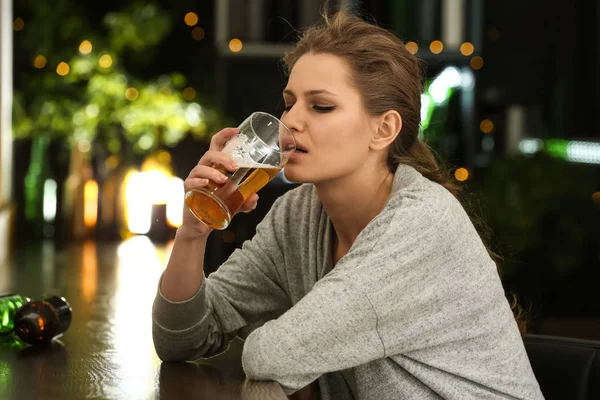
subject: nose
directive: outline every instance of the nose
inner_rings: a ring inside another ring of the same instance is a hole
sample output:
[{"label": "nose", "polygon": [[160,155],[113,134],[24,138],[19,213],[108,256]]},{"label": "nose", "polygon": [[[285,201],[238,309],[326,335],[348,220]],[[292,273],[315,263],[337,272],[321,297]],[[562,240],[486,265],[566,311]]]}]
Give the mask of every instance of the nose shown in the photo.
[{"label": "nose", "polygon": [[301,121],[301,117],[299,114],[296,104],[293,108],[288,111],[283,113],[281,120],[290,130],[294,134],[302,131],[303,124]]}]

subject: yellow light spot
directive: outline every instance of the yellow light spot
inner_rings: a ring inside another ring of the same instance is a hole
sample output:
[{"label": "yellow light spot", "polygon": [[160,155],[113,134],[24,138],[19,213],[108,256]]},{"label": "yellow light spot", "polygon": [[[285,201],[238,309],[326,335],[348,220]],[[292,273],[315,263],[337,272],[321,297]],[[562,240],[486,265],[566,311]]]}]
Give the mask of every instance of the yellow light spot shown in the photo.
[{"label": "yellow light spot", "polygon": [[159,89],[159,93],[163,95],[168,96],[172,93],[170,88],[166,87],[162,87]]},{"label": "yellow light spot", "polygon": [[20,18],[15,19],[13,23],[13,29],[16,31],[21,31],[24,27],[24,21],[23,19],[19,17]]},{"label": "yellow light spot", "polygon": [[462,168],[457,168],[454,174],[456,180],[463,182],[467,180],[469,178],[469,174],[468,169],[460,167]]},{"label": "yellow light spot", "polygon": [[40,69],[45,67],[47,63],[47,59],[42,55],[37,55],[35,58],[33,63],[34,67]]},{"label": "yellow light spot", "polygon": [[189,26],[193,26],[197,24],[198,22],[198,17],[196,13],[192,12],[188,12],[185,16],[184,18],[184,22]]},{"label": "yellow light spot", "polygon": [[89,54],[92,50],[92,44],[90,41],[86,40],[83,40],[79,47],[79,52],[84,55],[85,55]]},{"label": "yellow light spot", "polygon": [[478,70],[482,68],[484,64],[484,61],[482,57],[480,56],[475,56],[470,60],[470,64],[473,69]]},{"label": "yellow light spot", "polygon": [[430,47],[430,51],[434,54],[438,54],[442,52],[444,47],[442,42],[438,40],[434,40],[436,41],[431,42]]},{"label": "yellow light spot", "polygon": [[37,320],[38,324],[38,327],[40,331],[43,331],[45,328],[45,320],[40,315]]},{"label": "yellow light spot", "polygon": [[106,54],[102,56],[101,56],[99,60],[99,65],[103,68],[110,68],[112,65],[113,61],[111,56]]},{"label": "yellow light spot", "polygon": [[91,228],[95,227],[97,220],[98,198],[98,186],[97,182],[93,180],[88,180],[84,185],[84,224],[87,228]]},{"label": "yellow light spot", "polygon": [[480,130],[484,133],[488,134],[493,132],[494,128],[494,125],[492,121],[488,119],[485,119],[481,121],[480,126]]},{"label": "yellow light spot", "polygon": [[199,27],[195,27],[192,31],[191,34],[194,40],[198,41],[202,40],[205,36],[205,32],[203,28]]},{"label": "yellow light spot", "polygon": [[119,158],[115,155],[110,155],[105,161],[105,165],[107,169],[111,169],[111,170],[117,167],[119,163]]},{"label": "yellow light spot", "polygon": [[169,164],[171,163],[171,156],[169,152],[162,150],[157,153],[156,158],[159,163],[168,165]]},{"label": "yellow light spot", "polygon": [[195,99],[196,95],[196,91],[194,88],[190,87],[186,87],[183,91],[183,98],[186,100],[190,101]]},{"label": "yellow light spot", "polygon": [[407,50],[413,55],[417,53],[419,49],[419,47],[417,43],[412,41],[409,41],[406,45]]},{"label": "yellow light spot", "polygon": [[473,44],[469,42],[466,42],[461,45],[460,50],[461,54],[465,56],[469,56],[473,54],[474,50],[474,48]]},{"label": "yellow light spot", "polygon": [[70,69],[69,65],[65,62],[60,62],[58,65],[56,70],[57,74],[62,75],[60,76],[65,76],[69,73]]},{"label": "yellow light spot", "polygon": [[487,31],[487,35],[488,39],[492,41],[496,41],[500,39],[500,34],[499,30],[495,27],[490,27]]},{"label": "yellow light spot", "polygon": [[243,46],[242,42],[240,39],[234,38],[229,43],[229,47],[230,51],[235,52],[233,53],[241,51]]},{"label": "yellow light spot", "polygon": [[592,194],[592,201],[597,204],[600,204],[600,192],[596,192]]},{"label": "yellow light spot", "polygon": [[136,100],[138,98],[139,94],[138,90],[135,88],[131,87],[127,89],[126,88],[125,95],[126,99],[132,101]]}]

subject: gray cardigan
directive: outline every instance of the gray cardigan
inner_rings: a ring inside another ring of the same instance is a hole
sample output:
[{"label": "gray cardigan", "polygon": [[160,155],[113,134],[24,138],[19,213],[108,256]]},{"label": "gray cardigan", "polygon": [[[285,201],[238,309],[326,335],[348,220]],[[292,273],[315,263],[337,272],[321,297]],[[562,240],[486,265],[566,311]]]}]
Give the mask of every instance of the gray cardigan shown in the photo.
[{"label": "gray cardigan", "polygon": [[443,187],[428,180],[411,167],[401,165],[395,174],[391,194],[383,210],[360,234],[349,251],[333,268],[331,245],[333,229],[312,185],[302,185],[279,198],[257,229],[256,235],[233,253],[217,271],[204,280],[198,292],[186,302],[170,302],[158,290],[153,309],[153,335],[156,351],[162,360],[192,360],[217,354],[226,350],[229,340],[237,335],[245,339],[242,362],[249,379],[278,381],[289,395],[317,379],[324,399],[504,399],[543,399],[494,264],[460,203]]}]

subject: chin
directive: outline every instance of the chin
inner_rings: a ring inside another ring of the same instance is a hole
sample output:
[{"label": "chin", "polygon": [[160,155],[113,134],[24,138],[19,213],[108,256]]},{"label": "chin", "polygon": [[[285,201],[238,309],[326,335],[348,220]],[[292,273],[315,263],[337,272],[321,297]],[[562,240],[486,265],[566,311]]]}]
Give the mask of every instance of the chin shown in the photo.
[{"label": "chin", "polygon": [[288,165],[288,166],[284,167],[283,170],[284,175],[287,180],[294,183],[299,183],[299,184],[312,182],[312,180],[306,178],[308,178],[308,177],[296,168],[292,167]]}]

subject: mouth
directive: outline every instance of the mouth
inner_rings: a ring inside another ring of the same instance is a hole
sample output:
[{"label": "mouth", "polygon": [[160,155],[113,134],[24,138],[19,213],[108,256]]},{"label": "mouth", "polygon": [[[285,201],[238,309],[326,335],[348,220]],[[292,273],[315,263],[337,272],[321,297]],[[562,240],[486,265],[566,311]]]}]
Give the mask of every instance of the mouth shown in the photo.
[{"label": "mouth", "polygon": [[296,148],[295,152],[297,153],[301,153],[305,154],[309,152],[301,145],[302,144],[296,143]]}]

